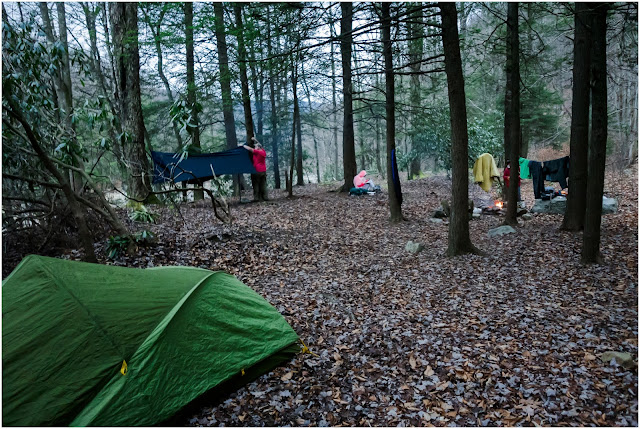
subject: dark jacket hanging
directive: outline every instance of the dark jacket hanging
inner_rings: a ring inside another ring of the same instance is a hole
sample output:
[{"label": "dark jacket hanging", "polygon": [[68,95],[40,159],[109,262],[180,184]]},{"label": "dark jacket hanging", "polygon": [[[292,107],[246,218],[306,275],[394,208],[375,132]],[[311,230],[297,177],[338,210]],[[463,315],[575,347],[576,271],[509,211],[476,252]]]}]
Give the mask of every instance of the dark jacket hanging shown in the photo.
[{"label": "dark jacket hanging", "polygon": [[544,182],[545,176],[542,170],[542,163],[535,161],[530,161],[528,165],[532,180],[535,199],[540,199],[541,195],[544,191]]},{"label": "dark jacket hanging", "polygon": [[569,176],[569,156],[544,162],[544,167],[547,172],[548,176],[547,180],[554,182],[558,182],[563,190],[564,189],[567,188],[567,179]]}]

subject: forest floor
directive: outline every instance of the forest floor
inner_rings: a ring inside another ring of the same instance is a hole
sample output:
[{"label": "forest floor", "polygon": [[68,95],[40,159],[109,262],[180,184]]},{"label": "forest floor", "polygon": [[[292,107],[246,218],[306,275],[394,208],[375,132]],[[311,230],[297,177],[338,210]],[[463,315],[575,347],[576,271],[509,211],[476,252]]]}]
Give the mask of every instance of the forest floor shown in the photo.
[{"label": "forest floor", "polygon": [[[562,215],[535,214],[512,234],[496,239],[489,238],[486,231],[501,224],[503,217],[484,215],[470,222],[471,241],[487,255],[446,258],[448,225],[431,223],[429,214],[450,196],[450,181],[443,176],[403,182],[405,222],[393,225],[388,222],[387,194],[354,197],[329,191],[338,185],[295,187],[293,200],[282,191],[270,190],[270,202],[232,205],[233,226],[222,225],[213,215],[210,206],[201,202],[181,205],[179,216],[173,208],[152,209],[162,214],[157,224],[142,226],[156,233],[160,243],[114,262],[126,266],[186,265],[230,272],[259,293],[281,312],[313,354],[300,354],[286,364],[248,384],[224,400],[185,417],[181,424],[197,426],[534,426],[638,426],[638,367],[629,370],[598,358],[605,351],[627,352],[638,360],[638,174],[636,166],[628,172],[607,173],[605,195],[619,199],[619,212],[602,216],[602,265],[583,266],[579,263],[583,234],[559,231]],[[530,180],[522,180],[522,193],[529,209],[534,203]],[[415,255],[404,250],[408,240],[422,242],[426,249]],[[473,184],[473,198],[490,197]]]}]

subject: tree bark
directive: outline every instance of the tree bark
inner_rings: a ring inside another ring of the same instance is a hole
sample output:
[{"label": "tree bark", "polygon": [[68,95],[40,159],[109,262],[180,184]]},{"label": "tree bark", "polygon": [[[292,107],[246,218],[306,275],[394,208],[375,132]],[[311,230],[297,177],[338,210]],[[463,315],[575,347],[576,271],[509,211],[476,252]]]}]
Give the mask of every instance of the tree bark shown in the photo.
[{"label": "tree bark", "polygon": [[341,48],[343,79],[343,100],[344,106],[343,129],[343,165],[344,183],[341,189],[342,192],[348,192],[353,186],[353,179],[357,173],[355,147],[355,141],[353,115],[352,76],[351,60],[352,52],[352,24],[353,4],[350,2],[340,2],[342,12],[341,19]]},{"label": "tree bark", "polygon": [[585,264],[601,262],[600,247],[602,204],[606,155],[607,131],[608,124],[607,99],[606,36],[607,23],[606,22],[608,7],[607,3],[595,3],[590,5],[593,9],[593,16],[591,52],[591,97],[592,101],[591,138],[589,146],[586,210],[581,261]]},{"label": "tree bark", "polygon": [[[200,108],[197,102],[196,86],[195,81],[194,46],[193,23],[193,3],[189,2],[184,2],[184,20],[185,30],[186,52],[187,101],[191,114],[190,125],[187,126],[187,129],[192,138],[190,147],[195,148],[198,153],[201,149],[199,121],[198,115]],[[200,200],[204,199],[204,191],[200,190],[194,190],[194,201]],[[203,186],[203,181],[197,180],[198,186]]]},{"label": "tree bark", "polygon": [[[254,136],[254,128],[252,116],[251,105],[247,72],[247,54],[244,37],[244,27],[242,17],[242,7],[240,3],[234,3],[233,7],[235,19],[238,48],[238,65],[240,73],[241,89],[245,122],[246,136],[246,144],[253,147],[254,143],[252,139]],[[258,200],[257,191],[257,175],[253,174],[251,176],[254,202]]]},{"label": "tree bark", "polygon": [[504,223],[513,226],[517,226],[517,205],[518,185],[520,180],[519,167],[520,137],[520,95],[519,84],[520,80],[519,65],[519,43],[518,2],[509,2],[507,6],[507,51],[506,66],[507,84],[505,98],[505,144],[511,165],[509,181],[510,185],[507,189],[507,208]]},{"label": "tree bark", "polygon": [[[401,199],[401,195],[396,195],[396,188],[393,181],[394,177],[393,170],[393,154],[395,150],[395,88],[392,53],[391,30],[390,3],[385,2],[381,4],[381,12],[382,22],[381,33],[383,49],[383,54],[385,67],[386,99],[385,105],[386,109],[386,136],[387,158],[387,174],[388,198],[390,213],[390,222],[395,223],[402,221]],[[399,177],[395,178],[399,181]]]},{"label": "tree bark", "polygon": [[297,117],[294,118],[296,125],[297,134],[296,151],[296,160],[297,186],[304,186],[303,165],[302,135],[301,123],[299,101],[297,97],[298,96],[294,96],[294,111],[297,112]]},{"label": "tree bark", "polygon": [[448,233],[448,244],[447,255],[452,257],[468,253],[480,253],[471,242],[469,232],[468,197],[468,138],[466,104],[457,22],[457,13],[455,3],[440,2],[438,5],[441,11],[442,19],[442,36],[444,52],[445,70],[447,76],[448,94],[450,107],[451,129],[452,193],[451,216]]},{"label": "tree bark", "polygon": [[287,180],[287,186],[288,196],[291,197],[293,196],[292,190],[293,188],[293,176],[295,156],[295,146],[296,124],[296,118],[299,118],[299,107],[297,93],[297,73],[296,66],[292,61],[292,85],[294,101],[294,108],[292,126],[291,154],[290,159],[290,169],[289,174]]},{"label": "tree bark", "polygon": [[135,200],[147,200],[150,194],[149,165],[145,149],[144,128],[144,122],[142,112],[140,87],[138,37],[137,3],[109,3],[110,18],[114,60],[116,73],[116,91],[118,95],[118,113],[123,132],[122,145],[125,149],[130,173],[128,195]]},{"label": "tree bark", "polygon": [[244,28],[242,18],[242,6],[238,3],[234,3],[233,7],[236,24],[236,28],[238,45],[238,65],[240,72],[241,89],[244,112],[247,144],[253,147],[252,137],[254,137],[254,129],[251,108],[251,102],[249,90],[247,71],[247,55],[244,37]]},{"label": "tree bark", "polygon": [[[215,32],[218,55],[222,101],[222,107],[226,140],[228,149],[232,149],[238,146],[231,89],[231,74],[229,65],[225,29],[223,4],[215,1],[213,5],[215,17]],[[239,175],[233,175],[233,187],[235,196],[240,196],[240,186]]]},{"label": "tree bark", "polygon": [[[273,65],[272,63],[269,72],[269,86],[271,106],[270,118],[271,126],[271,138],[273,158],[273,166],[275,185],[275,189],[281,189],[281,184],[279,166],[278,141],[278,120],[277,116],[275,82],[276,77]],[[268,57],[271,58],[273,54],[272,52],[271,33],[270,6],[267,4],[267,47]]]},{"label": "tree bark", "polygon": [[563,221],[562,229],[573,231],[581,231],[584,227],[584,219],[586,207],[587,192],[589,124],[590,90],[590,66],[591,60],[590,56],[591,38],[590,32],[591,22],[591,11],[588,3],[575,3],[574,63],[573,68],[573,89],[570,146],[570,190],[567,201],[567,207]]},{"label": "tree bark", "polygon": [[[333,140],[335,144],[334,149],[334,163],[333,176],[334,180],[339,180],[339,155],[338,132],[338,126],[337,103],[336,95],[337,95],[336,85],[337,75],[336,77],[335,54],[334,52],[335,44],[332,40],[331,45],[331,55],[332,85],[332,92],[333,124]],[[335,31],[333,21],[333,15],[330,15],[330,34],[333,39],[335,36]]]},{"label": "tree bark", "polygon": [[411,145],[414,156],[411,160],[409,167],[409,181],[419,175],[420,167],[420,158],[418,155],[418,137],[417,128],[419,123],[419,119],[422,115],[421,108],[421,89],[420,78],[421,62],[423,55],[423,40],[424,35],[423,24],[423,16],[420,2],[411,6],[413,10],[410,16],[411,21],[408,25],[409,35],[409,61],[411,65],[410,69],[413,73],[410,78],[410,93],[411,115],[412,120],[411,127]]}]

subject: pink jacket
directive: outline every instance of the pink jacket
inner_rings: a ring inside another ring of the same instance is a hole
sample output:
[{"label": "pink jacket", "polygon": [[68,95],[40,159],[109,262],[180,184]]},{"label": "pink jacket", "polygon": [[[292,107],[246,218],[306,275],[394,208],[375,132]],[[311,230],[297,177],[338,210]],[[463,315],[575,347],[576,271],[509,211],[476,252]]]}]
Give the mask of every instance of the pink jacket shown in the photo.
[{"label": "pink jacket", "polygon": [[366,174],[367,174],[365,170],[363,170],[354,177],[353,182],[355,187],[359,188],[364,186],[369,180],[365,178]]}]

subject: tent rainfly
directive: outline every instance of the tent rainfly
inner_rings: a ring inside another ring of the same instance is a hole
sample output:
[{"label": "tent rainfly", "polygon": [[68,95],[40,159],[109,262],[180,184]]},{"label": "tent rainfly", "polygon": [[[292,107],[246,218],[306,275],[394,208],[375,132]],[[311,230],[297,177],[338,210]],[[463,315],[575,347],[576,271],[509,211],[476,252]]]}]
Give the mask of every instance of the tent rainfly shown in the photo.
[{"label": "tent rainfly", "polygon": [[237,380],[238,385],[245,383],[290,359],[299,349],[297,335],[280,313],[258,294],[231,275],[190,267],[164,267],[141,269],[99,265],[31,255],[25,258],[2,284],[2,414],[4,426],[115,426],[152,425],[166,420],[201,394],[220,388],[223,382]]}]

